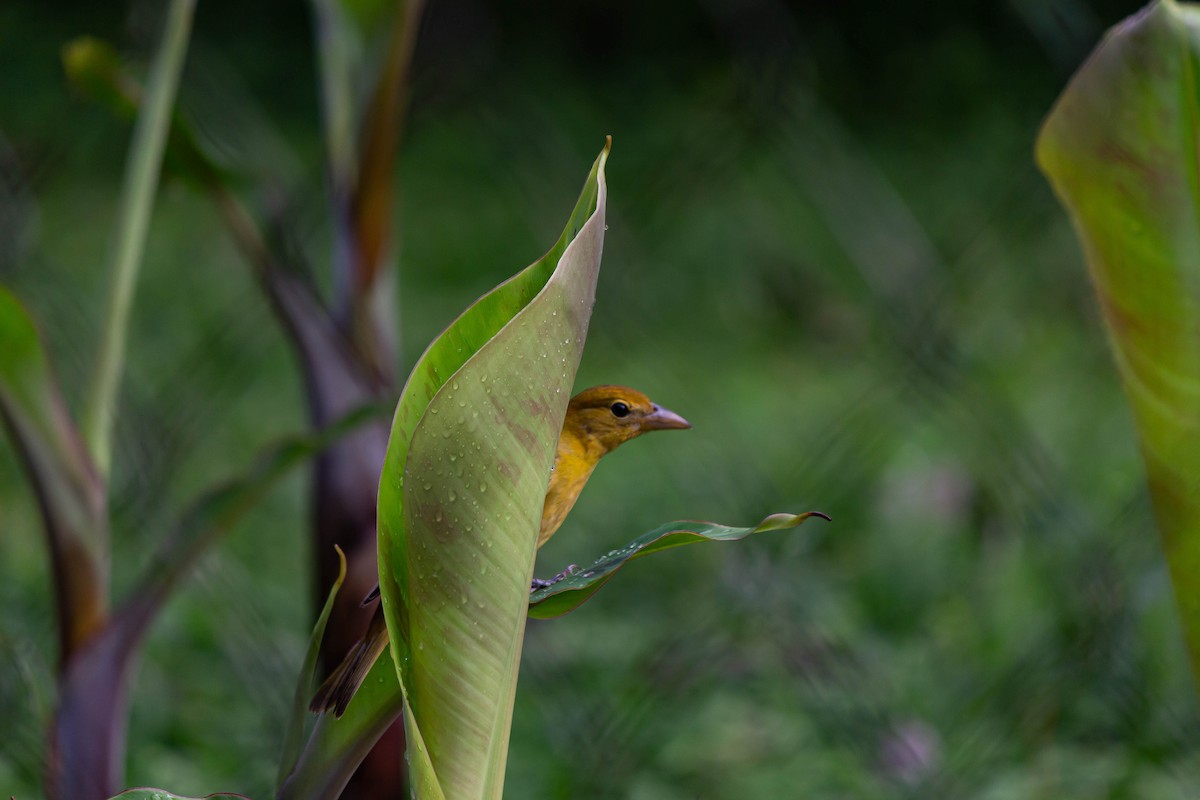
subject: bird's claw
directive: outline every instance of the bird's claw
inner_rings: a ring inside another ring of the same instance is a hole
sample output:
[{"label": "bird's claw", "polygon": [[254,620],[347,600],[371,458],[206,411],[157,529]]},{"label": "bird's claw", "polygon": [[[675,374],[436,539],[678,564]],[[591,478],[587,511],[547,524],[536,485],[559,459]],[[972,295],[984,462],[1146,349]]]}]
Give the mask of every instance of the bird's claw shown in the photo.
[{"label": "bird's claw", "polygon": [[577,564],[572,564],[549,580],[534,578],[531,582],[531,593],[540,589],[546,588],[559,582],[574,574],[579,568]]}]

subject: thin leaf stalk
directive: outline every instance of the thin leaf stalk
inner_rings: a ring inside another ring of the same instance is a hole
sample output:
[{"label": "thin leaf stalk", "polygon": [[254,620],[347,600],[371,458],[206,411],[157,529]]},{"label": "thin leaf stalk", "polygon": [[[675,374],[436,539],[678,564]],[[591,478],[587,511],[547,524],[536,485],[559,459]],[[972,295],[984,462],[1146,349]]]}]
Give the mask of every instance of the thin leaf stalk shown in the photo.
[{"label": "thin leaf stalk", "polygon": [[188,42],[196,0],[172,0],[168,10],[164,36],[152,67],[145,104],[138,118],[130,147],[118,216],[117,234],[104,322],[93,378],[84,413],[83,428],[85,440],[102,476],[107,476],[111,466],[111,442],[117,392],[123,367],[128,328],[137,276],[144,252],[153,202],[156,193],[171,117]]}]

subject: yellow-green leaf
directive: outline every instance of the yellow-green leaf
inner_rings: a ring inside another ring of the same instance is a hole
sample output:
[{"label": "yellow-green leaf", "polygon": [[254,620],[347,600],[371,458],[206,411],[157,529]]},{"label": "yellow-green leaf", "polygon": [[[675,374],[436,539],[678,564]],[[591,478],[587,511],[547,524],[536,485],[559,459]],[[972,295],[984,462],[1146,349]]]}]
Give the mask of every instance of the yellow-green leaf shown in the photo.
[{"label": "yellow-green leaf", "polygon": [[1200,452],[1200,114],[1200,10],[1168,1],[1156,3],[1114,28],[1073,78],[1044,123],[1037,145],[1037,160],[1070,213],[1085,254],[1123,384],[1134,415],[1158,523],[1194,668],[1200,676]]}]

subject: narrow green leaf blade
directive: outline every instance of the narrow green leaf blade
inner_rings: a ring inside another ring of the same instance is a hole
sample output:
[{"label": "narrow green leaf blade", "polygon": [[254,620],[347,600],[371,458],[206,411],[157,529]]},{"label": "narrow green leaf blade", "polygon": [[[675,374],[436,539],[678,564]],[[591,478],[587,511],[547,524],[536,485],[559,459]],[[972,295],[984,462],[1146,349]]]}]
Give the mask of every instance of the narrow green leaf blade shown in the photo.
[{"label": "narrow green leaf blade", "polygon": [[1200,94],[1200,10],[1168,1],[1156,3],[1113,29],[1074,77],[1047,118],[1037,143],[1037,160],[1070,213],[1081,240],[1123,384],[1134,415],[1161,536],[1196,677],[1200,679],[1200,285]]},{"label": "narrow green leaf blade", "polygon": [[592,596],[628,562],[656,552],[696,543],[737,541],[753,534],[795,528],[814,516],[829,520],[828,516],[820,512],[807,512],[799,515],[783,514],[770,515],[755,527],[739,528],[707,522],[680,521],[667,523],[637,538],[624,547],[611,551],[598,559],[591,565],[547,587],[543,587],[529,596],[529,617],[543,619],[563,615],[577,608]]},{"label": "narrow green leaf blade", "polygon": [[446,796],[439,781],[422,733],[412,712],[411,704],[406,704],[404,710],[404,718],[410,769],[410,789],[413,797],[419,800],[445,800]]},{"label": "narrow green leaf blade", "polygon": [[341,548],[335,545],[339,563],[338,575],[330,589],[327,599],[314,626],[301,668],[289,721],[285,731],[284,743],[277,783],[280,787],[293,770],[298,759],[304,742],[304,729],[308,714],[308,705],[312,694],[317,661],[328,620],[333,608],[335,599],[346,577],[346,558]]},{"label": "narrow green leaf blade", "polygon": [[190,35],[195,0],[172,0],[168,7],[165,31],[151,70],[145,103],[139,114],[129,152],[122,194],[105,323],[102,331],[93,380],[83,418],[83,430],[91,453],[102,475],[108,476],[111,457],[111,439],[117,390],[123,366],[125,342],[137,275],[145,245],[151,212],[166,144],[171,113]]},{"label": "narrow green leaf blade", "polygon": [[475,303],[430,346],[411,375],[397,407],[379,493],[380,585],[395,659],[410,702],[409,735],[420,734],[445,798],[497,798],[502,788],[512,708],[538,524],[554,452],[590,317],[604,233],[606,148],[596,162],[562,237],[546,256]]},{"label": "narrow green leaf blade", "polygon": [[320,715],[308,740],[290,773],[283,781],[276,796],[278,800],[337,800],[356,769],[375,743],[403,711],[403,698],[390,652],[385,650],[373,666],[341,718],[328,714]]}]

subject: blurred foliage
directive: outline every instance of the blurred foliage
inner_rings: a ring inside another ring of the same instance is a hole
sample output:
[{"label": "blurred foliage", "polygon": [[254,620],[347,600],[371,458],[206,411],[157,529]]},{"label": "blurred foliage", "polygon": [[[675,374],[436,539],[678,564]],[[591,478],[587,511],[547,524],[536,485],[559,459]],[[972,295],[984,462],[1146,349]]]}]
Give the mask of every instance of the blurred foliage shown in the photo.
[{"label": "blurred foliage", "polygon": [[[600,134],[614,135],[605,266],[577,387],[611,381],[637,386],[689,418],[695,430],[632,447],[606,461],[538,565],[542,575],[591,558],[664,519],[691,517],[752,524],[764,509],[825,510],[836,522],[728,547],[699,547],[627,569],[610,589],[566,619],[529,622],[507,780],[513,797],[659,800],[764,797],[1182,798],[1200,795],[1200,720],[1132,431],[1075,239],[1031,157],[1039,120],[1104,29],[1138,6],[1113,0],[904,5],[740,3],[573,4],[434,2],[417,45],[409,125],[398,163],[400,375],[462,307],[552,242]],[[295,366],[251,276],[205,200],[167,181],[156,210],[133,318],[112,478],[114,557],[143,563],[184,501],[304,419]],[[133,696],[128,780],[196,795],[218,790],[268,796],[311,623],[303,482],[294,477],[209,558],[152,632]],[[140,65],[154,40],[158,3],[16,2],[0,5],[0,275],[38,318],[73,408],[92,350],[127,129],[92,104],[71,101],[59,69],[59,47],[82,32],[114,41]],[[323,198],[310,19],[296,5],[201,2],[181,93],[184,109],[220,152],[291,189],[298,247],[322,264],[330,243]],[[53,611],[35,507],[9,448],[0,451],[0,715],[11,722],[0,746],[0,788],[22,800],[38,796],[42,730],[50,707]]]},{"label": "blurred foliage", "polygon": [[1193,69],[1200,47],[1200,8],[1161,0],[1113,31],[1074,77],[1050,113],[1038,137],[1037,160],[1072,217],[1084,251],[1135,423],[1165,554],[1195,675],[1200,680],[1200,494],[1196,490],[1200,472],[1200,312],[1200,265],[1195,256],[1200,247],[1194,174],[1196,100]]}]

